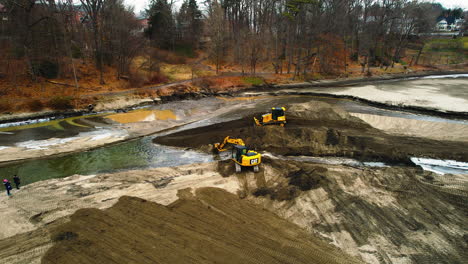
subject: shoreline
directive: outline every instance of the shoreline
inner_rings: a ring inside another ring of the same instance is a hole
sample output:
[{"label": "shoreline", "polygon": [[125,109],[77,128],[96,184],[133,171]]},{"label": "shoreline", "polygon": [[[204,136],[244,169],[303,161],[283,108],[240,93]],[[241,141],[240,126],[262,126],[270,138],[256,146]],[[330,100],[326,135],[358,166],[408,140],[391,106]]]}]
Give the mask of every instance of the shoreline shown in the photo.
[{"label": "shoreline", "polygon": [[[142,107],[169,102],[190,99],[194,99],[212,96],[235,96],[242,93],[249,92],[276,92],[282,89],[337,87],[349,87],[361,84],[368,84],[396,80],[401,80],[431,76],[444,75],[468,74],[468,71],[438,71],[424,72],[425,71],[411,74],[404,74],[384,75],[368,77],[337,79],[332,79],[319,81],[301,82],[286,84],[280,84],[268,83],[258,86],[252,86],[235,91],[200,92],[198,93],[191,92],[187,93],[178,93],[168,96],[163,96],[153,99],[141,99],[141,102],[128,104],[121,107],[107,109],[104,111],[116,111],[120,110],[127,111],[138,107]],[[43,119],[47,118],[53,120],[62,119],[70,117],[81,116],[92,113],[87,110],[75,110],[65,111],[53,111],[33,112],[13,114],[0,114],[0,125],[8,123],[21,122],[37,119]],[[468,117],[468,112],[446,111],[442,111],[435,108],[429,108],[407,105],[397,106],[378,102],[354,96],[342,95],[338,95],[327,93],[307,93],[307,95],[328,96],[332,98],[344,98],[366,103],[372,106],[385,107],[389,109],[395,109],[417,111],[424,113],[434,113],[442,115],[445,117],[453,116]],[[114,95],[120,95],[125,96],[129,91],[115,92]],[[142,90],[156,90],[160,87],[153,87],[151,88],[142,88]],[[178,83],[163,85],[165,86],[177,85]]]},{"label": "shoreline", "polygon": [[[271,86],[253,87],[233,92],[205,93],[192,93],[176,94],[169,96],[161,97],[157,100],[146,101],[132,106],[127,106],[124,108],[129,110],[147,105],[162,104],[182,100],[191,99],[195,100],[207,97],[222,96],[230,97],[243,95],[250,93],[266,93],[272,95],[308,95],[341,99],[347,99],[383,109],[398,111],[403,111],[418,114],[423,114],[453,119],[466,120],[468,117],[468,112],[445,111],[440,109],[399,104],[399,105],[384,103],[355,96],[349,95],[339,95],[328,93],[310,91],[284,91],[285,88],[293,89],[305,84],[289,84],[287,85],[276,85],[273,89]],[[90,151],[127,142],[178,128],[197,121],[198,120],[187,120],[187,122],[176,124],[170,124],[160,130],[148,130],[141,133],[129,133],[123,138],[105,142],[96,141],[94,145],[83,146],[77,145],[71,148],[67,148],[63,151],[58,149],[52,150],[47,153],[39,151],[11,159],[6,158],[0,161],[0,167],[10,166],[33,160],[42,160],[59,157],[81,152]],[[322,83],[322,85],[336,86],[338,82],[343,86],[366,82],[373,82],[382,80],[381,76],[377,78],[361,80],[345,80],[332,82]],[[77,112],[62,112],[60,116],[53,115],[57,112],[51,112],[51,120],[55,120],[72,116],[88,114],[82,110]],[[387,77],[383,80],[397,80],[410,78],[414,77],[406,75],[404,76],[395,76]],[[431,74],[426,74],[423,76],[432,76],[436,73],[432,72]],[[306,84],[311,87],[315,84]],[[422,77],[421,73],[417,76]],[[456,75],[461,73],[452,73]],[[439,71],[436,75],[440,75]]]}]

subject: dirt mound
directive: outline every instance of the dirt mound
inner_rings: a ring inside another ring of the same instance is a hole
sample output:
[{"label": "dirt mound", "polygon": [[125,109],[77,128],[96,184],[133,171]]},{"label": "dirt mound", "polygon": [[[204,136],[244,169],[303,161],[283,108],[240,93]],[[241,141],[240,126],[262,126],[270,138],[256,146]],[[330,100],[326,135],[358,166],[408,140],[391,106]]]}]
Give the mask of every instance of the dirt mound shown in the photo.
[{"label": "dirt mound", "polygon": [[304,236],[304,231],[255,205],[239,198],[220,189],[212,188],[197,189],[195,196],[187,189],[180,192],[180,199],[167,207],[138,198],[122,197],[117,204],[107,210],[87,209],[78,210],[71,218],[72,221],[56,229],[53,236],[56,243],[42,259],[42,263],[220,263],[357,263],[357,261],[322,241],[310,236]]},{"label": "dirt mound", "polygon": [[465,258],[467,230],[468,226],[466,220],[468,197],[467,181],[462,177],[447,175],[437,175],[414,168],[401,167],[381,168],[354,168],[345,166],[319,165],[289,160],[270,160],[266,159],[260,173],[236,174],[246,196],[270,211],[274,212],[281,217],[302,227],[344,250],[349,254],[359,257],[367,263],[385,264],[396,263],[462,263]]},{"label": "dirt mound", "polygon": [[375,160],[389,162],[410,163],[409,156],[420,156],[468,161],[468,142],[439,141],[435,140],[411,137],[389,135],[368,125],[358,118],[351,116],[345,111],[324,103],[312,102],[303,104],[292,105],[287,112],[288,123],[285,127],[275,126],[255,127],[253,121],[253,116],[247,116],[241,119],[188,130],[156,138],[154,142],[160,144],[184,147],[199,148],[222,141],[225,136],[237,137],[242,138],[252,149],[267,151],[283,155],[343,156],[365,160]]},{"label": "dirt mound", "polygon": [[308,163],[304,163],[299,165],[295,162],[291,162],[280,160],[264,158],[263,163],[268,165],[273,169],[276,176],[274,184],[267,184],[265,180],[262,184],[258,184],[256,189],[251,190],[251,194],[257,197],[267,197],[272,200],[277,201],[288,201],[293,200],[304,192],[326,185],[327,180],[325,176],[327,171],[327,167]]},{"label": "dirt mound", "polygon": [[303,119],[314,120],[312,119],[319,120],[335,120],[352,119],[349,113],[342,109],[337,107],[333,107],[327,103],[315,101],[317,102],[293,104],[291,104],[287,110],[288,115],[292,115]]}]

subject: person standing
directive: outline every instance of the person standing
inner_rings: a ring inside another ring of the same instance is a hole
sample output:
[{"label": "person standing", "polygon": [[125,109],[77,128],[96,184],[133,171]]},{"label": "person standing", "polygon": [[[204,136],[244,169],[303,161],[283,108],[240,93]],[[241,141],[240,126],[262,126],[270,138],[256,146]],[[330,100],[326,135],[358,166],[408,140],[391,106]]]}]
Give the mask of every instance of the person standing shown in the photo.
[{"label": "person standing", "polygon": [[11,196],[10,190],[11,192],[12,188],[12,187],[10,183],[6,178],[5,180],[4,178],[3,183],[6,189],[8,197],[9,196]]},{"label": "person standing", "polygon": [[20,183],[20,178],[16,175],[14,175],[13,180],[15,184],[17,189],[19,190],[20,189],[19,186],[21,182]]}]

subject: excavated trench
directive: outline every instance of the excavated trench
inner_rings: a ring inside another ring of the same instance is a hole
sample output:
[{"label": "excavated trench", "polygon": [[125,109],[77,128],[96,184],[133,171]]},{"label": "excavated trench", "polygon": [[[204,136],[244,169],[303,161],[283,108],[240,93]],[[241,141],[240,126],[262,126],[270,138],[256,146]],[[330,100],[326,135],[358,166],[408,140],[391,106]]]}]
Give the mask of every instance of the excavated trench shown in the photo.
[{"label": "excavated trench", "polygon": [[372,127],[360,119],[340,109],[321,102],[311,102],[288,106],[287,117],[288,123],[285,127],[273,126],[257,127],[253,125],[253,117],[259,115],[250,115],[241,119],[188,130],[155,138],[154,142],[159,144],[208,150],[210,144],[221,141],[227,136],[241,138],[253,149],[261,151],[266,151],[281,155],[300,156],[323,156],[346,157],[366,161],[379,161],[387,163],[411,164],[410,157],[423,157],[455,160],[464,162],[468,161],[468,142],[463,142],[436,140],[415,137],[390,135]]}]

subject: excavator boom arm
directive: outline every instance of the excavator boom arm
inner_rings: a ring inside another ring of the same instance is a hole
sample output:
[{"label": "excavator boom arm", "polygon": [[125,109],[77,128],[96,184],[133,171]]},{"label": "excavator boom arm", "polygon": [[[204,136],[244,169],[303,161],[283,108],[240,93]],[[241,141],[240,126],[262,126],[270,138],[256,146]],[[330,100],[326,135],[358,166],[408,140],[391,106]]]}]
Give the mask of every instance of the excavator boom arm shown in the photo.
[{"label": "excavator boom arm", "polygon": [[217,143],[216,145],[215,143],[215,148],[219,151],[226,151],[225,147],[227,144],[240,145],[245,146],[245,144],[243,140],[239,138],[230,138],[228,135],[221,144]]}]

